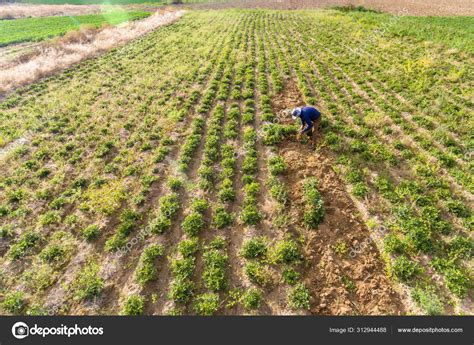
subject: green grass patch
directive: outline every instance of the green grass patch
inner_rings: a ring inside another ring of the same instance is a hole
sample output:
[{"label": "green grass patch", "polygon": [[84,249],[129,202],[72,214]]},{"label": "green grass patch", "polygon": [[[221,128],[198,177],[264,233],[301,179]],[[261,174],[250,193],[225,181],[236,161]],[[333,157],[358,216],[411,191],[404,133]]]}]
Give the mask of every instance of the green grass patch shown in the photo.
[{"label": "green grass patch", "polygon": [[57,36],[63,35],[70,31],[79,30],[81,26],[87,25],[98,28],[105,24],[116,25],[126,21],[142,19],[147,17],[151,14],[148,12],[121,12],[74,16],[58,16],[31,18],[24,18],[12,20],[0,20],[0,46],[4,46],[9,44],[30,41],[40,41]]}]

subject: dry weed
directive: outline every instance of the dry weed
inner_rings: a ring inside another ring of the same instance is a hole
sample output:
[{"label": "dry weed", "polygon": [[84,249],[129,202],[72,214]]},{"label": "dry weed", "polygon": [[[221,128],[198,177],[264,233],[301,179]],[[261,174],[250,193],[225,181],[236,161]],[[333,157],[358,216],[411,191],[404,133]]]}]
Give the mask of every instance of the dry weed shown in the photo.
[{"label": "dry weed", "polygon": [[139,37],[155,29],[160,26],[168,24],[176,20],[182,16],[185,11],[175,11],[173,12],[157,12],[148,18],[138,21],[124,23],[114,27],[107,27],[100,30],[93,29],[86,27],[76,32],[67,34],[62,38],[52,43],[44,44],[37,48],[35,53],[31,53],[26,57],[22,57],[18,59],[14,63],[0,71],[0,96],[4,95],[15,88],[23,86],[33,82],[41,78],[51,75],[72,65],[92,57],[97,56],[109,50]]}]

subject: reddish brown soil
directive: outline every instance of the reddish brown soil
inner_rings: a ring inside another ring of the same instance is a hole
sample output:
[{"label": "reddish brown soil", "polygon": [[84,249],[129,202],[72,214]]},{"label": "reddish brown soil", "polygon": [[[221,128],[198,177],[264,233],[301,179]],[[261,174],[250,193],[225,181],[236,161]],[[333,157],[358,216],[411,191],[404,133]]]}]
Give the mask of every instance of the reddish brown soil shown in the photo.
[{"label": "reddish brown soil", "polygon": [[474,7],[471,0],[455,0],[451,1],[443,0],[400,0],[396,1],[386,0],[233,0],[233,1],[210,4],[198,4],[191,7],[204,8],[211,8],[215,9],[239,7],[246,8],[292,9],[329,8],[333,6],[344,6],[351,5],[364,7],[394,14],[422,16],[428,15],[433,16],[474,15]]},{"label": "reddish brown soil", "polygon": [[[290,192],[293,215],[301,220],[302,184],[305,177],[314,176],[319,182],[319,187],[325,206],[325,218],[316,230],[304,230],[307,241],[308,266],[305,280],[312,292],[313,300],[311,306],[311,314],[347,315],[356,314],[370,315],[375,314],[405,314],[406,310],[398,294],[393,289],[384,269],[384,264],[376,247],[370,237],[370,233],[352,200],[346,191],[344,183],[333,169],[334,158],[328,150],[322,147],[315,150],[311,144],[301,144],[295,137],[279,145],[279,152],[288,164],[286,179]],[[285,93],[274,98],[274,109],[277,114],[290,107],[301,104],[301,98],[294,85],[289,84]],[[334,248],[339,241],[344,241],[348,249],[346,254],[337,254]],[[355,288],[347,289],[342,280],[343,275],[355,283]],[[324,133],[317,133],[317,143],[321,143]],[[288,122],[293,120],[282,117],[279,122]],[[351,248],[363,248],[356,254]]]}]

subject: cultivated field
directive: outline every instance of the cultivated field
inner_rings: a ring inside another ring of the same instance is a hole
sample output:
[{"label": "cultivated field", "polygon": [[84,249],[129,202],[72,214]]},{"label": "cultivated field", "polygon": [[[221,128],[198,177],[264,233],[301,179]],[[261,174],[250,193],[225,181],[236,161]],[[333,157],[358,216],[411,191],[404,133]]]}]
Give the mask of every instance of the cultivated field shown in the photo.
[{"label": "cultivated field", "polygon": [[12,20],[6,20],[0,21],[0,47],[15,43],[30,41],[39,41],[56,36],[63,35],[70,31],[77,30],[86,25],[90,27],[97,28],[106,24],[111,25],[116,25],[128,21],[142,19],[147,17],[151,14],[147,12],[112,12],[101,14],[74,16],[57,16],[34,18],[27,18]]},{"label": "cultivated field", "polygon": [[425,16],[474,16],[474,7],[471,0],[454,0],[450,1],[444,0],[432,0],[428,1],[414,0],[400,0],[396,1],[386,0],[223,0],[219,1],[204,2],[200,1],[189,1],[192,3],[196,2],[195,8],[210,8],[214,9],[237,8],[252,8],[267,9],[290,10],[301,9],[330,8],[335,6],[346,7],[356,7],[363,6],[364,8],[386,12],[398,15]]},{"label": "cultivated field", "polygon": [[[395,314],[472,314],[473,184],[472,166],[473,132],[473,55],[471,18],[447,19],[402,18],[380,14],[325,11],[224,10],[220,11],[189,11],[179,20],[98,58],[90,60],[12,94],[0,104],[0,199],[1,307],[4,314],[225,314],[329,314],[338,315]],[[287,109],[301,104],[314,104],[324,115],[316,147],[296,137],[298,127],[287,114]]]},{"label": "cultivated field", "polygon": [[[73,30],[60,37],[41,41],[37,43],[10,44],[0,49],[0,100],[13,89],[26,85],[53,74],[84,60],[101,55],[130,41],[138,38],[154,30],[160,26],[168,24],[181,17],[184,11],[172,11],[160,10],[141,20],[129,20],[116,26],[106,25],[96,28],[88,25],[80,26],[79,30]],[[69,22],[65,21],[58,29],[65,31]],[[122,18],[126,14],[120,14],[115,20]],[[139,11],[138,16],[146,15]],[[38,18],[47,21],[51,18]],[[44,32],[48,32],[47,26]]]}]

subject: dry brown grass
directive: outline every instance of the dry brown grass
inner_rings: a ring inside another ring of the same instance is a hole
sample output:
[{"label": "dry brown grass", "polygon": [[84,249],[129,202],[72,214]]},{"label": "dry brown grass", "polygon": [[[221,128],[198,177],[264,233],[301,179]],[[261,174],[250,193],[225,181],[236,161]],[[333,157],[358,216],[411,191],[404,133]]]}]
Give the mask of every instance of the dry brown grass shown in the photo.
[{"label": "dry brown grass", "polygon": [[100,13],[113,6],[89,5],[53,5],[41,4],[37,5],[25,4],[0,4],[0,19],[10,19],[30,17],[56,16],[67,15],[78,15]]},{"label": "dry brown grass", "polygon": [[[67,45],[77,43],[89,43],[95,36],[99,30],[95,26],[91,25],[83,25],[79,30],[69,31],[63,36],[59,39],[61,45]],[[105,29],[105,27],[102,28]]]},{"label": "dry brown grass", "polygon": [[114,27],[106,27],[99,30],[85,27],[78,31],[66,35],[55,42],[42,44],[26,56],[21,56],[11,63],[0,70],[0,97],[17,88],[26,85],[44,77],[49,76],[72,65],[89,58],[97,56],[109,50],[139,37],[163,25],[171,23],[181,17],[184,11],[161,11],[154,14],[149,17],[139,21],[128,22]]}]

